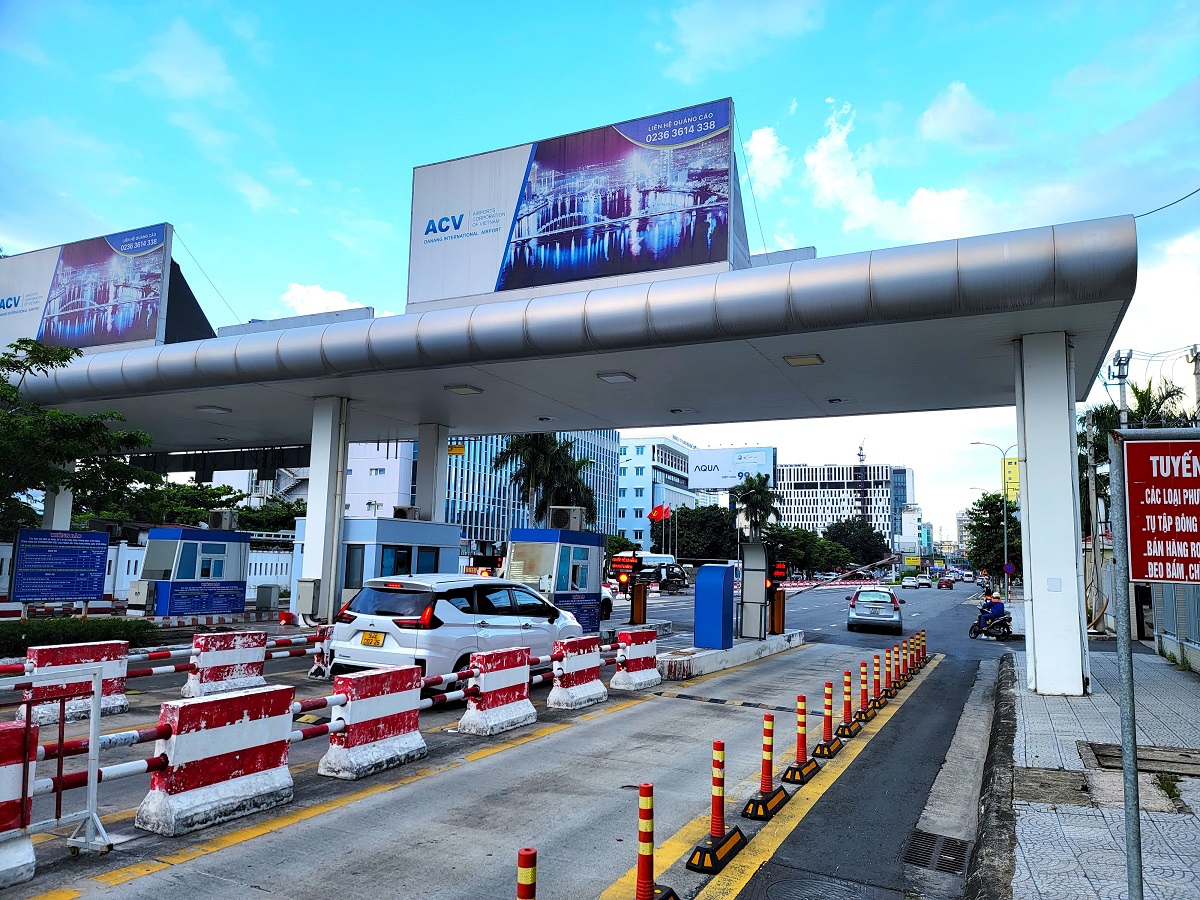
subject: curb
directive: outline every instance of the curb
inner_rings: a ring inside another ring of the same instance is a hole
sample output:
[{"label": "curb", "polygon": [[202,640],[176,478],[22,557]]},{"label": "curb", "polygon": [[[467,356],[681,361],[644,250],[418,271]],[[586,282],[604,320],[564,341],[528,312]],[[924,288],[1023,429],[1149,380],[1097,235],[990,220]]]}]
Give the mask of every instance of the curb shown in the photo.
[{"label": "curb", "polygon": [[980,818],[974,848],[967,869],[963,894],[964,900],[1011,900],[1015,863],[1016,836],[1013,803],[1014,749],[1016,730],[1016,680],[1014,655],[1010,652],[1000,658],[995,695],[995,705],[989,749],[985,763],[980,801]]}]

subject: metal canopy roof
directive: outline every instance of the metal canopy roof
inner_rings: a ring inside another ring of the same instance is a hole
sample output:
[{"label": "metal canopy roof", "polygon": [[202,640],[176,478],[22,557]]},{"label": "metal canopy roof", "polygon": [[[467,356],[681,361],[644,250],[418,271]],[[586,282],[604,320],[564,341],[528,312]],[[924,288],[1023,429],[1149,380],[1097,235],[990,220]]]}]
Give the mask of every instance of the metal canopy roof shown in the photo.
[{"label": "metal canopy roof", "polygon": [[[38,402],[81,413],[115,409],[153,435],[155,451],[308,444],[315,396],[350,397],[349,440],[415,439],[419,422],[439,423],[462,435],[714,423],[1012,405],[1015,401],[1013,340],[1029,333],[1066,331],[1075,345],[1078,400],[1084,399],[1134,293],[1137,265],[1135,220],[1127,216],[708,275],[515,300],[510,292],[477,306],[87,355],[65,368],[27,382],[24,393]],[[792,367],[784,356],[818,354],[824,364]],[[627,372],[637,381],[608,384],[598,373]],[[453,393],[455,387],[470,386],[481,394]]]}]

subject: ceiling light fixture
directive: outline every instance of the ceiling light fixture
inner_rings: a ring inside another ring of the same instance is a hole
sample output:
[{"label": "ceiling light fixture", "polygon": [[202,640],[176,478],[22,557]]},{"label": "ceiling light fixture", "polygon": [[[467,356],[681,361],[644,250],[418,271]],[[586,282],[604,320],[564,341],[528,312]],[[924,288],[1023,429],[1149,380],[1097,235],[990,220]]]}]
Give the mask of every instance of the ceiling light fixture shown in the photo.
[{"label": "ceiling light fixture", "polygon": [[636,382],[636,377],[626,372],[603,372],[597,374],[597,378],[607,383],[611,384]]},{"label": "ceiling light fixture", "polygon": [[697,411],[693,408],[671,408],[669,412],[676,415],[687,413],[693,413]]},{"label": "ceiling light fixture", "polygon": [[852,398],[844,397],[835,397],[833,398],[828,398],[827,403],[831,404],[835,404],[850,403],[854,402]]},{"label": "ceiling light fixture", "polygon": [[823,357],[818,354],[811,354],[789,355],[783,357],[784,361],[790,366],[795,367],[822,365],[824,361]]},{"label": "ceiling light fixture", "polygon": [[195,411],[202,413],[217,414],[230,414],[233,410],[230,408],[214,405],[198,405],[194,407]]},{"label": "ceiling light fixture", "polygon": [[538,419],[541,422],[547,422],[554,421],[557,417],[549,416],[539,416]]},{"label": "ceiling light fixture", "polygon": [[478,395],[483,393],[482,389],[466,384],[460,384],[456,385],[445,385],[443,390],[460,395]]}]

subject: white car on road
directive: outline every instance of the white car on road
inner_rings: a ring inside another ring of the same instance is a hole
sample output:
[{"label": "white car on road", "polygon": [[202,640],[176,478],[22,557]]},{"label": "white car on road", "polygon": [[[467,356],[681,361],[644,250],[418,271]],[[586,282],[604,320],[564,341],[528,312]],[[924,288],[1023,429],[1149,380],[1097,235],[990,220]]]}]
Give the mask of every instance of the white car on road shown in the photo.
[{"label": "white car on road", "polygon": [[904,576],[901,581],[901,588],[906,589],[910,588],[914,589],[920,587],[917,578],[913,576]]},{"label": "white car on road", "polygon": [[583,635],[582,628],[571,613],[555,607],[526,585],[498,578],[451,574],[429,574],[371,579],[337,615],[331,641],[333,671],[401,665],[419,665],[425,675],[447,674],[464,669],[472,652],[528,646],[533,657],[551,654],[554,641]]}]

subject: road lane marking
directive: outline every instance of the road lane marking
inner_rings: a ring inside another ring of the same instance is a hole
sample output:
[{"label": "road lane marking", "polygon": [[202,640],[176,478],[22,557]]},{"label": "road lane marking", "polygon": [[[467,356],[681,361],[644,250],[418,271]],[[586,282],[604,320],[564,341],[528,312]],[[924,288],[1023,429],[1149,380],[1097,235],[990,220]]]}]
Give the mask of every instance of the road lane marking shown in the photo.
[{"label": "road lane marking", "polygon": [[92,880],[97,881],[109,887],[116,886],[146,875],[161,871],[169,867],[168,863],[155,860],[148,860],[118,869],[92,876]]},{"label": "road lane marking", "polygon": [[82,896],[79,892],[68,889],[56,889],[43,893],[30,898],[28,900],[76,900]]}]

